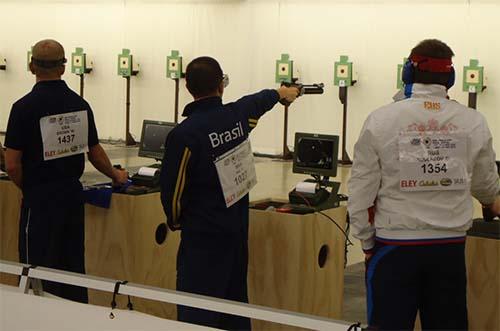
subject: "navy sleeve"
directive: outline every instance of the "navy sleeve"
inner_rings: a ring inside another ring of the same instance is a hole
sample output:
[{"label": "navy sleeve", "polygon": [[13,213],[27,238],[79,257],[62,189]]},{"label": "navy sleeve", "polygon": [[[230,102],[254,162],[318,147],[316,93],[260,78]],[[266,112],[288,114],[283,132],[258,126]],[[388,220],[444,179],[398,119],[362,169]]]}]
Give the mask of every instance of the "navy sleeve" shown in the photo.
[{"label": "navy sleeve", "polygon": [[279,93],[275,90],[271,89],[267,89],[257,93],[243,97],[234,103],[234,106],[237,110],[242,112],[244,117],[248,119],[248,123],[251,130],[256,127],[258,121],[265,113],[273,108],[279,101]]},{"label": "navy sleeve", "polygon": [[26,126],[31,122],[24,118],[23,110],[14,105],[11,110],[9,117],[6,134],[5,141],[5,147],[16,150],[21,151],[25,150],[28,142],[27,141],[32,130],[31,130]]},{"label": "navy sleeve", "polygon": [[180,219],[182,214],[182,210],[186,208],[186,194],[189,190],[192,164],[192,148],[189,147],[183,136],[178,130],[174,129],[168,135],[166,141],[164,158],[162,164],[162,168],[160,181],[161,191],[161,200],[167,219],[167,223],[172,231],[180,229]]},{"label": "navy sleeve", "polygon": [[88,112],[88,146],[91,147],[95,146],[99,143],[97,130],[93,113],[93,112],[89,105]]}]

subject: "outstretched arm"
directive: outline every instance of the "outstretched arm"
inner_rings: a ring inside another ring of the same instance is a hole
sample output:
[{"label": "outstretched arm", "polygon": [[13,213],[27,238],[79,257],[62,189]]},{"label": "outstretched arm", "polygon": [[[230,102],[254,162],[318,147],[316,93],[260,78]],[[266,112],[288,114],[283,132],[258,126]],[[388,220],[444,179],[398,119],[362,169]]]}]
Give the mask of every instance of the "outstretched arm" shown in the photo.
[{"label": "outstretched arm", "polygon": [[281,100],[285,100],[291,103],[299,96],[299,90],[295,87],[287,87],[283,86],[276,90],[269,89],[250,95],[244,97],[235,102],[236,107],[244,112],[244,116],[248,118],[250,130],[256,127],[258,121],[264,114],[270,110]]}]

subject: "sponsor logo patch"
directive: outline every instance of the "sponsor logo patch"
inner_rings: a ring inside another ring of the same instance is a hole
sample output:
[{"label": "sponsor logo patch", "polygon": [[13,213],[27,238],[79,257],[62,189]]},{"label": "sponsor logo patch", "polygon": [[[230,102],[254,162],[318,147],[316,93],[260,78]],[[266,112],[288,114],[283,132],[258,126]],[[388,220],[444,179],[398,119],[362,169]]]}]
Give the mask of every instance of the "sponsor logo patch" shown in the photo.
[{"label": "sponsor logo patch", "polygon": [[419,186],[422,187],[430,187],[439,186],[439,183],[437,181],[433,180],[422,180],[419,182]]},{"label": "sponsor logo patch", "polygon": [[421,138],[414,138],[410,141],[411,145],[416,146],[422,145],[421,144]]},{"label": "sponsor logo patch", "polygon": [[453,183],[453,181],[449,178],[442,178],[440,182],[441,186],[443,186],[447,187],[452,185]]},{"label": "sponsor logo patch", "polygon": [[436,112],[441,110],[441,103],[437,102],[433,102],[428,101],[424,102],[424,108],[427,110],[434,111]]}]

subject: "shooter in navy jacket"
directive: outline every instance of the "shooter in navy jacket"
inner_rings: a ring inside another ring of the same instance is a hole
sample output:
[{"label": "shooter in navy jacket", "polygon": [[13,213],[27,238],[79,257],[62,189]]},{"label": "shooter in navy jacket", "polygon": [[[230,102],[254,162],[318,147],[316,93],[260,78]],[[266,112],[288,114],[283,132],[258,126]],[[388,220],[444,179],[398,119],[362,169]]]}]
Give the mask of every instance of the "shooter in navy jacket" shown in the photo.
[{"label": "shooter in navy jacket", "polygon": [[[271,110],[281,98],[291,102],[298,96],[298,89],[283,87],[277,90],[264,90],[258,93],[244,97],[235,102],[224,105],[221,99],[227,79],[216,60],[208,57],[202,57],[194,60],[188,65],[186,75],[187,88],[196,100],[187,105],[183,114],[187,118],[168,134],[161,175],[161,198],[170,230],[181,230],[181,240],[177,261],[177,290],[244,302],[248,302],[247,290],[248,238],[248,216],[249,201],[248,193],[228,208],[226,202],[214,161],[244,143],[262,115]],[[203,310],[178,306],[178,320],[224,329],[250,330],[250,319]]]}]

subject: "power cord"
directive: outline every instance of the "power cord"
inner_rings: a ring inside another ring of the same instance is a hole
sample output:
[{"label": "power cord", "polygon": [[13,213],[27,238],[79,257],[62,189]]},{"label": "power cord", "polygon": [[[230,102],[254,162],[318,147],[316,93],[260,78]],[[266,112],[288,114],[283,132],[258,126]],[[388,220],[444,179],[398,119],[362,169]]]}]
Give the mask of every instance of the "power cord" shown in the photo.
[{"label": "power cord", "polygon": [[[317,212],[325,217],[335,224],[335,225],[341,232],[345,237],[346,239],[345,248],[344,265],[344,269],[347,265],[347,259],[348,247],[355,245],[350,241],[349,237],[350,223],[349,215],[347,214],[346,222],[347,224],[346,230],[343,230],[341,226],[331,217],[321,211],[317,211]],[[314,209],[309,202],[300,192],[296,192],[297,195],[304,200],[307,205],[311,208]]]},{"label": "power cord", "polygon": [[320,214],[332,221],[341,232],[342,232],[346,239],[346,242],[348,246],[352,246],[354,245],[350,240],[348,234],[349,228],[349,224],[347,221],[347,225],[346,230],[343,230],[340,226],[334,219],[323,212],[321,211],[316,211]]},{"label": "power cord", "polygon": [[326,214],[320,211],[316,211],[320,214],[332,221],[340,230],[344,235],[346,238],[344,254],[344,269],[346,268],[348,260],[348,247],[354,245],[350,240],[348,236],[350,227],[349,215],[347,213],[346,222],[346,230],[344,231],[338,224],[335,220]]},{"label": "power cord", "polygon": [[[349,243],[350,243],[349,245],[346,241],[345,247],[344,266],[345,269],[347,267],[348,257],[348,248],[349,246],[353,246],[353,244],[350,240]],[[346,232],[348,236],[350,233],[350,215],[348,212],[346,215]]]}]

